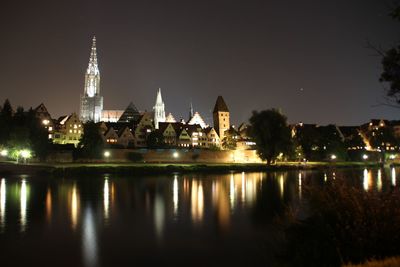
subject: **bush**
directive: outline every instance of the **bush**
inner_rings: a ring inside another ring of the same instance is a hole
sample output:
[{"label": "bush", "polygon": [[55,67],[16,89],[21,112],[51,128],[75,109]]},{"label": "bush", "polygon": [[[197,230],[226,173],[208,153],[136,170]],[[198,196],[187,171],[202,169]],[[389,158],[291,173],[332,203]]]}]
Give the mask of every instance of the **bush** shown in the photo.
[{"label": "bush", "polygon": [[311,216],[304,220],[296,220],[287,228],[288,246],[287,256],[292,258],[297,266],[339,266],[344,263],[350,262],[357,263],[363,262],[369,259],[380,259],[391,256],[400,255],[400,206],[400,192],[398,188],[391,188],[384,192],[365,191],[346,185],[344,180],[337,179],[323,188],[307,188],[308,206]]}]

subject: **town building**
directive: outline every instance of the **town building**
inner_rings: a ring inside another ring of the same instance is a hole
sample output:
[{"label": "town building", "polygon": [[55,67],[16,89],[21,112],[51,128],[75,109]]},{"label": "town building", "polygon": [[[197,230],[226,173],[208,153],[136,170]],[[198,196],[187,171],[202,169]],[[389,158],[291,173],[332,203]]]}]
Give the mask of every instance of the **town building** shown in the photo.
[{"label": "town building", "polygon": [[218,96],[214,107],[213,114],[214,129],[215,129],[219,136],[220,140],[223,140],[225,136],[225,131],[229,129],[230,127],[230,115],[229,110],[222,96]]},{"label": "town building", "polygon": [[58,144],[72,144],[76,147],[78,144],[83,133],[83,128],[82,123],[76,113],[72,113],[72,114],[68,116],[64,116],[60,117],[57,121],[56,128],[54,134],[53,143]]},{"label": "town building", "polygon": [[39,106],[34,109],[34,111],[36,118],[38,118],[45,129],[47,129],[48,133],[48,137],[49,139],[53,139],[54,131],[54,126],[55,124],[50,114],[47,109],[43,103],[42,102]]},{"label": "town building", "polygon": [[100,74],[98,66],[96,46],[96,38],[93,36],[91,52],[88,67],[85,76],[84,94],[80,97],[80,120],[83,122],[92,121],[97,122],[101,121],[102,117],[103,103],[103,98],[100,94]]}]

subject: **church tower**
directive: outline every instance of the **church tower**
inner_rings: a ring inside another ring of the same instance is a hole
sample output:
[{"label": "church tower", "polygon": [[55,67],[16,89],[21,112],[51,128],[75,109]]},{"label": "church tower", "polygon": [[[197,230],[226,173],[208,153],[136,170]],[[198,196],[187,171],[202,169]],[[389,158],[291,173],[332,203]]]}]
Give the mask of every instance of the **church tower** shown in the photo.
[{"label": "church tower", "polygon": [[155,129],[158,129],[159,127],[159,122],[164,122],[166,121],[165,110],[165,106],[163,100],[162,102],[161,89],[160,87],[157,93],[157,94],[155,106],[153,107],[154,113],[154,121]]},{"label": "church tower", "polygon": [[81,95],[80,115],[80,119],[84,122],[90,121],[99,122],[101,119],[101,115],[103,108],[103,98],[100,94],[100,74],[98,66],[97,58],[96,45],[96,38],[93,36],[91,52],[88,67],[85,76],[84,95]]},{"label": "church tower", "polygon": [[213,116],[214,128],[222,141],[225,136],[225,131],[229,129],[230,127],[230,114],[227,106],[222,96],[218,96],[213,112]]}]

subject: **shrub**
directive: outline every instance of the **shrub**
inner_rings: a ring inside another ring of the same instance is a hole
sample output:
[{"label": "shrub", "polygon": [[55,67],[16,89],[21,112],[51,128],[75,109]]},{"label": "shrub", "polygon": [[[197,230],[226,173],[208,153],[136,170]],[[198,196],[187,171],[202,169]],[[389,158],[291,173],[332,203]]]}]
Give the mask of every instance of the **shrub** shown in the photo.
[{"label": "shrub", "polygon": [[400,206],[400,192],[398,188],[390,188],[385,192],[367,191],[346,185],[344,180],[337,179],[323,188],[307,188],[308,206],[311,216],[304,220],[296,220],[291,223],[286,232],[288,239],[288,248],[287,255],[299,266],[337,266],[348,262],[359,263],[373,258],[379,259],[400,254]]}]

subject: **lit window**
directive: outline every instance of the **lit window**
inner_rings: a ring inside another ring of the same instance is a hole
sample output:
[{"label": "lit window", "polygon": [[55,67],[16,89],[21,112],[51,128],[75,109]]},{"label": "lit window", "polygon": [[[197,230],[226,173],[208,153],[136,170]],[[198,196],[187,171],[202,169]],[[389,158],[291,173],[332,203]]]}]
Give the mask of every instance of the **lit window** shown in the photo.
[{"label": "lit window", "polygon": [[49,127],[48,130],[51,131],[53,130],[53,127]]},{"label": "lit window", "polygon": [[69,133],[72,133],[72,130],[69,130]]}]

